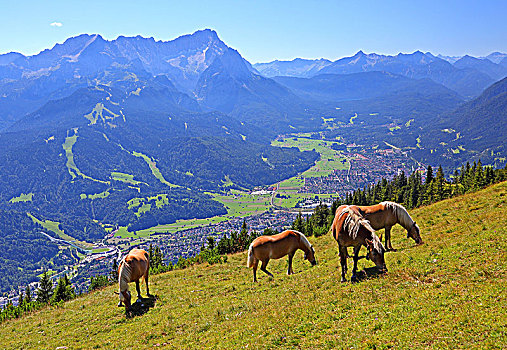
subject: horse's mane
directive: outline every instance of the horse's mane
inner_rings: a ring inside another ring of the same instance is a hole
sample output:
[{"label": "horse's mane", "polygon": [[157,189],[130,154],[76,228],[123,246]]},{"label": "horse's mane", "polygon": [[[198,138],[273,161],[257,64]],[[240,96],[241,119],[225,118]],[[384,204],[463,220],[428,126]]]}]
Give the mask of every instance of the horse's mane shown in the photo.
[{"label": "horse's mane", "polygon": [[348,214],[343,223],[344,227],[350,235],[352,239],[356,239],[360,228],[362,226],[371,232],[372,241],[374,246],[374,249],[380,253],[384,253],[385,250],[380,240],[371,225],[369,220],[365,219],[360,213],[354,210],[349,206],[345,207],[340,214],[340,217],[346,213]]},{"label": "horse's mane", "polygon": [[412,218],[410,216],[407,210],[401,205],[397,203],[389,201],[385,201],[385,202],[380,203],[383,204],[387,209],[392,211],[396,217],[399,224],[405,228],[406,230],[410,230],[414,222]]},{"label": "horse's mane", "polygon": [[130,280],[132,271],[132,267],[125,260],[125,258],[123,258],[120,264],[119,277],[119,289],[120,294],[123,291],[128,290],[128,283]]},{"label": "horse's mane", "polygon": [[294,230],[292,231],[300,235],[300,239],[308,250],[311,250],[312,248],[311,244],[310,243],[304,234],[298,231]]}]

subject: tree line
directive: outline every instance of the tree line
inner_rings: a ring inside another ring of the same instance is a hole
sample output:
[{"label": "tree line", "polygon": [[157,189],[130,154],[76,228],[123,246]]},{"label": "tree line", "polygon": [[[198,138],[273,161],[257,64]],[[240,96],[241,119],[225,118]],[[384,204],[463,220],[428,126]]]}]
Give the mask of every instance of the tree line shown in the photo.
[{"label": "tree line", "polygon": [[446,179],[443,169],[440,165],[435,174],[432,167],[428,166],[424,180],[421,171],[414,171],[408,178],[403,171],[394,176],[392,180],[383,179],[373,184],[346,194],[345,198],[340,198],[334,201],[330,208],[322,204],[316,207],[313,214],[305,219],[299,214],[291,227],[309,236],[318,236],[327,233],[338,207],[345,204],[352,205],[373,205],[383,201],[393,201],[403,205],[408,209],[412,209],[422,206],[431,204],[441,200],[477,191],[492,184],[507,180],[507,166],[502,169],[494,169],[490,166],[483,166],[480,160],[471,164],[467,162],[460,170],[456,170],[450,178]]},{"label": "tree line", "polygon": [[70,300],[76,297],[75,291],[66,274],[58,279],[58,284],[53,289],[53,283],[47,271],[44,271],[39,282],[39,287],[33,296],[29,285],[27,285],[24,291],[20,291],[18,298],[18,305],[15,307],[11,300],[3,309],[0,309],[0,322],[8,319],[20,317],[22,314],[39,309],[47,305],[57,305],[62,302]]}]

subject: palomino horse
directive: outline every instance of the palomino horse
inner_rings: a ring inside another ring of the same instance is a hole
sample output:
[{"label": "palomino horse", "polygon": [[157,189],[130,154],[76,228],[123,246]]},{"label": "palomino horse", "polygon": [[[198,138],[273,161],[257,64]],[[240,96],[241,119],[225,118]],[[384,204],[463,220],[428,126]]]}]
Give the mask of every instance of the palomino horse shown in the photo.
[{"label": "palomino horse", "polygon": [[128,288],[128,283],[135,280],[138,300],[141,299],[141,295],[139,281],[143,277],[146,284],[147,295],[150,296],[148,283],[149,271],[149,255],[145,250],[139,249],[132,249],[128,254],[121,262],[118,269],[119,297],[119,302],[118,306],[121,307],[123,301],[127,314],[131,308],[131,294]]},{"label": "palomino horse", "polygon": [[412,219],[406,209],[401,205],[394,202],[386,201],[375,205],[369,206],[352,206],[358,209],[359,213],[365,218],[370,221],[370,225],[376,230],[385,228],[385,245],[388,251],[395,251],[391,245],[390,234],[391,227],[398,223],[407,230],[407,238],[411,237],[417,244],[422,244],[423,242],[421,238],[419,226]]},{"label": "palomino horse", "polygon": [[362,217],[357,210],[351,206],[342,205],[338,208],[330,230],[338,244],[339,248],[340,261],[342,269],[341,279],[342,283],[346,281],[347,263],[347,247],[354,246],[354,264],[351,281],[357,281],[357,264],[360,250],[363,245],[368,249],[367,258],[372,260],[381,272],[388,272],[384,260],[384,254],[385,250],[380,240],[373,229],[370,225],[369,221]]},{"label": "palomino horse", "polygon": [[293,274],[292,265],[292,260],[295,253],[300,248],[304,253],[304,259],[309,261],[313,267],[316,263],[314,253],[314,249],[305,236],[300,232],[293,230],[287,230],[283,232],[272,236],[261,236],[255,239],[251,244],[248,251],[247,267],[253,267],[253,272],[254,282],[257,282],[256,273],[259,260],[262,261],[261,270],[273,278],[273,276],[266,268],[266,267],[270,259],[279,259],[286,255],[289,255],[287,275]]}]

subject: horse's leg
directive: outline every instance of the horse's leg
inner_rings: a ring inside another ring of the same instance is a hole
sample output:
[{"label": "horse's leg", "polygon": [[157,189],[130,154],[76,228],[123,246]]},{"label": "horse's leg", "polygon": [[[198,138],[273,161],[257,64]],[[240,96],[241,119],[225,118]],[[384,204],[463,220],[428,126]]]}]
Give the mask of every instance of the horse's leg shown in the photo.
[{"label": "horse's leg", "polygon": [[149,274],[149,270],[147,270],[145,276],[145,280],[147,292],[147,296],[148,298],[150,297],[149,288],[148,282]]},{"label": "horse's leg", "polygon": [[357,265],[359,256],[359,252],[361,248],[361,245],[359,245],[354,247],[354,254],[353,258],[354,264],[352,272],[351,282],[357,282],[357,275],[356,277],[357,269]]},{"label": "horse's leg", "polygon": [[253,268],[253,272],[254,282],[257,282],[256,273],[258,265],[258,261],[256,258],[255,260],[252,267]]},{"label": "horse's leg", "polygon": [[392,247],[391,240],[391,232],[390,234],[391,228],[393,226],[386,226],[385,229],[385,245],[386,251],[397,251]]},{"label": "horse's leg", "polygon": [[293,255],[294,257],[295,252],[293,252],[288,254],[288,269],[287,274],[289,275],[293,274],[292,265]]},{"label": "horse's leg", "polygon": [[262,261],[261,270],[271,277],[274,278],[273,274],[268,271],[267,270],[266,268],[269,261],[269,259],[265,259],[267,260]]},{"label": "horse's leg", "polygon": [[347,281],[345,275],[346,277],[347,267],[347,248],[345,247],[340,246],[339,249],[340,260],[342,272],[341,273],[341,282],[345,282]]},{"label": "horse's leg", "polygon": [[135,281],[136,285],[137,296],[138,300],[141,300],[142,299],[140,290],[140,286],[139,279]]}]

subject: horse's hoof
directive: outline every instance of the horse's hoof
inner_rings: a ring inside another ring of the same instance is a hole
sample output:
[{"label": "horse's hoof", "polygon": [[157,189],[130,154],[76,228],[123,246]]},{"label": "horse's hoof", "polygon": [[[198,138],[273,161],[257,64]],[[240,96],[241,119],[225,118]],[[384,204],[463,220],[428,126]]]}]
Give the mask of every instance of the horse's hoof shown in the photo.
[{"label": "horse's hoof", "polygon": [[342,278],[341,281],[343,283],[348,281],[344,278]]},{"label": "horse's hoof", "polygon": [[351,278],[351,282],[354,283],[355,283],[359,282],[356,276],[352,276]]}]

